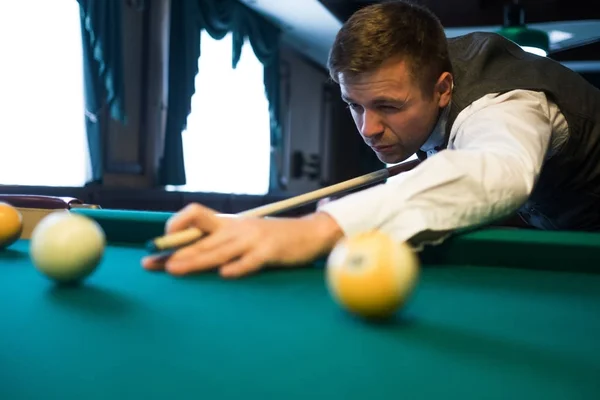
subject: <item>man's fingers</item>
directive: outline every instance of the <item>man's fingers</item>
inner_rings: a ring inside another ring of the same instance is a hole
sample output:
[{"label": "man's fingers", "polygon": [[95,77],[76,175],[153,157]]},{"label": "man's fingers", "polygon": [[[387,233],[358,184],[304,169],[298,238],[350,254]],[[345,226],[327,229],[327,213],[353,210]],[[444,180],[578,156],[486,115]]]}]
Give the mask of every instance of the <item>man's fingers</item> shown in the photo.
[{"label": "man's fingers", "polygon": [[166,232],[167,234],[183,230],[193,226],[204,232],[212,232],[219,226],[219,219],[214,210],[198,204],[196,202],[185,207],[169,219],[166,224]]},{"label": "man's fingers", "polygon": [[229,246],[231,242],[235,240],[236,232],[234,229],[222,229],[201,238],[197,241],[178,250],[169,257],[169,263],[172,265],[184,265],[196,258],[201,254],[209,254],[216,249]]},{"label": "man's fingers", "polygon": [[167,256],[162,256],[148,255],[150,256],[143,257],[141,261],[142,266],[147,270],[153,271],[157,271],[164,270],[164,266],[167,259]]},{"label": "man's fingers", "polygon": [[219,247],[229,245],[229,242],[235,239],[236,230],[230,229],[222,229],[209,235],[204,236],[194,243],[184,247],[174,253],[169,259],[174,263],[176,263],[195,256],[196,254],[209,252]]},{"label": "man's fingers", "polygon": [[[187,206],[170,218],[167,222],[165,228],[166,234],[168,234],[184,230],[192,226],[196,227],[207,234],[216,230],[220,223],[219,216],[211,209],[194,203]],[[142,258],[141,263],[144,268],[151,271],[164,270],[166,262],[173,254],[167,256],[163,255],[150,255]],[[183,252],[181,255],[186,256],[186,252],[194,250],[187,250],[192,246],[188,246],[174,253],[175,254]]]},{"label": "man's fingers", "polygon": [[264,266],[266,258],[258,251],[255,250],[248,253],[237,259],[222,266],[220,273],[222,277],[233,279],[253,273],[259,270]]},{"label": "man's fingers", "polygon": [[[200,272],[215,268],[243,255],[249,246],[248,241],[238,239],[225,241],[222,245],[213,248],[209,250],[199,251],[195,248],[198,244],[191,245],[178,251],[171,257],[167,261],[165,267],[168,272],[175,275],[182,275],[194,272]],[[182,252],[183,256],[179,255],[178,252]]]}]

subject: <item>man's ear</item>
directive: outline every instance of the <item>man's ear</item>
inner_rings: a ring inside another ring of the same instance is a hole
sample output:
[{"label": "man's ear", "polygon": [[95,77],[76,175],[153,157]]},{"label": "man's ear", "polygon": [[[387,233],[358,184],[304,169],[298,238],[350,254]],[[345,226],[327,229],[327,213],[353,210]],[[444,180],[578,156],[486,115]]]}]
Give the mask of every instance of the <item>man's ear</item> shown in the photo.
[{"label": "man's ear", "polygon": [[446,107],[449,103],[451,99],[453,87],[453,78],[452,74],[448,72],[443,72],[440,76],[435,86],[435,93],[439,96],[438,104],[440,108]]}]

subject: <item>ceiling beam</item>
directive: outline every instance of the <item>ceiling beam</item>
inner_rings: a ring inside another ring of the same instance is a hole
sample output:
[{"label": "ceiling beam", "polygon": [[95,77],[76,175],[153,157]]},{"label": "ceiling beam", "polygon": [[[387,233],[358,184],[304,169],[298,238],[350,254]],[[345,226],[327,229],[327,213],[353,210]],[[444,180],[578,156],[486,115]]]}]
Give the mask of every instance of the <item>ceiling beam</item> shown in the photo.
[{"label": "ceiling beam", "polygon": [[[505,0],[415,0],[415,2],[426,6],[436,14],[446,28],[459,27],[467,27],[487,25],[501,25],[503,21],[503,12]],[[525,23],[535,23],[565,21],[577,21],[593,19],[600,19],[600,8],[596,2],[585,0],[521,0],[526,12]],[[370,0],[319,0],[336,18],[342,22],[346,21],[354,12],[363,7],[378,2]]]}]

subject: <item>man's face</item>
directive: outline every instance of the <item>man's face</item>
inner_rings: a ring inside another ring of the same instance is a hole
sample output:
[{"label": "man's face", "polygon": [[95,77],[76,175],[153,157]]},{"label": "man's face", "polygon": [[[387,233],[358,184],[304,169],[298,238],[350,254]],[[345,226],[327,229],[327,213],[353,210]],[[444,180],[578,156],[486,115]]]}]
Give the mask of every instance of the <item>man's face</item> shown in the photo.
[{"label": "man's face", "polygon": [[407,64],[403,61],[389,61],[374,72],[347,79],[341,73],[339,79],[343,101],[348,103],[354,121],[363,139],[375,152],[382,162],[391,164],[401,162],[413,155],[425,142],[436,124],[440,109],[448,104],[451,94],[451,75],[443,74],[432,93],[423,93],[418,83],[411,76]]}]

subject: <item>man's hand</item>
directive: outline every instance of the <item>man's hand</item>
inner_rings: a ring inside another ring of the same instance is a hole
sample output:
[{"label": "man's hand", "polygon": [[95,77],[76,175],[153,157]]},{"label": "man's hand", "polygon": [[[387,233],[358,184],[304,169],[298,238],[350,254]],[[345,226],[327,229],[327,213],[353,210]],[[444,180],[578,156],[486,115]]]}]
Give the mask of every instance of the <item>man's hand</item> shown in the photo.
[{"label": "man's hand", "polygon": [[194,243],[178,250],[165,260],[155,256],[150,256],[143,259],[141,264],[148,270],[164,270],[175,275],[181,275],[218,268],[222,276],[230,278],[239,277],[271,265],[284,266],[294,266],[304,264],[328,253],[343,234],[336,222],[325,213],[316,213],[303,218],[292,218],[268,219],[249,217],[235,217],[219,216],[215,211],[197,204],[193,204],[186,207],[169,220],[166,227],[167,234],[183,230],[190,227],[196,227],[206,234],[201,239]]}]

